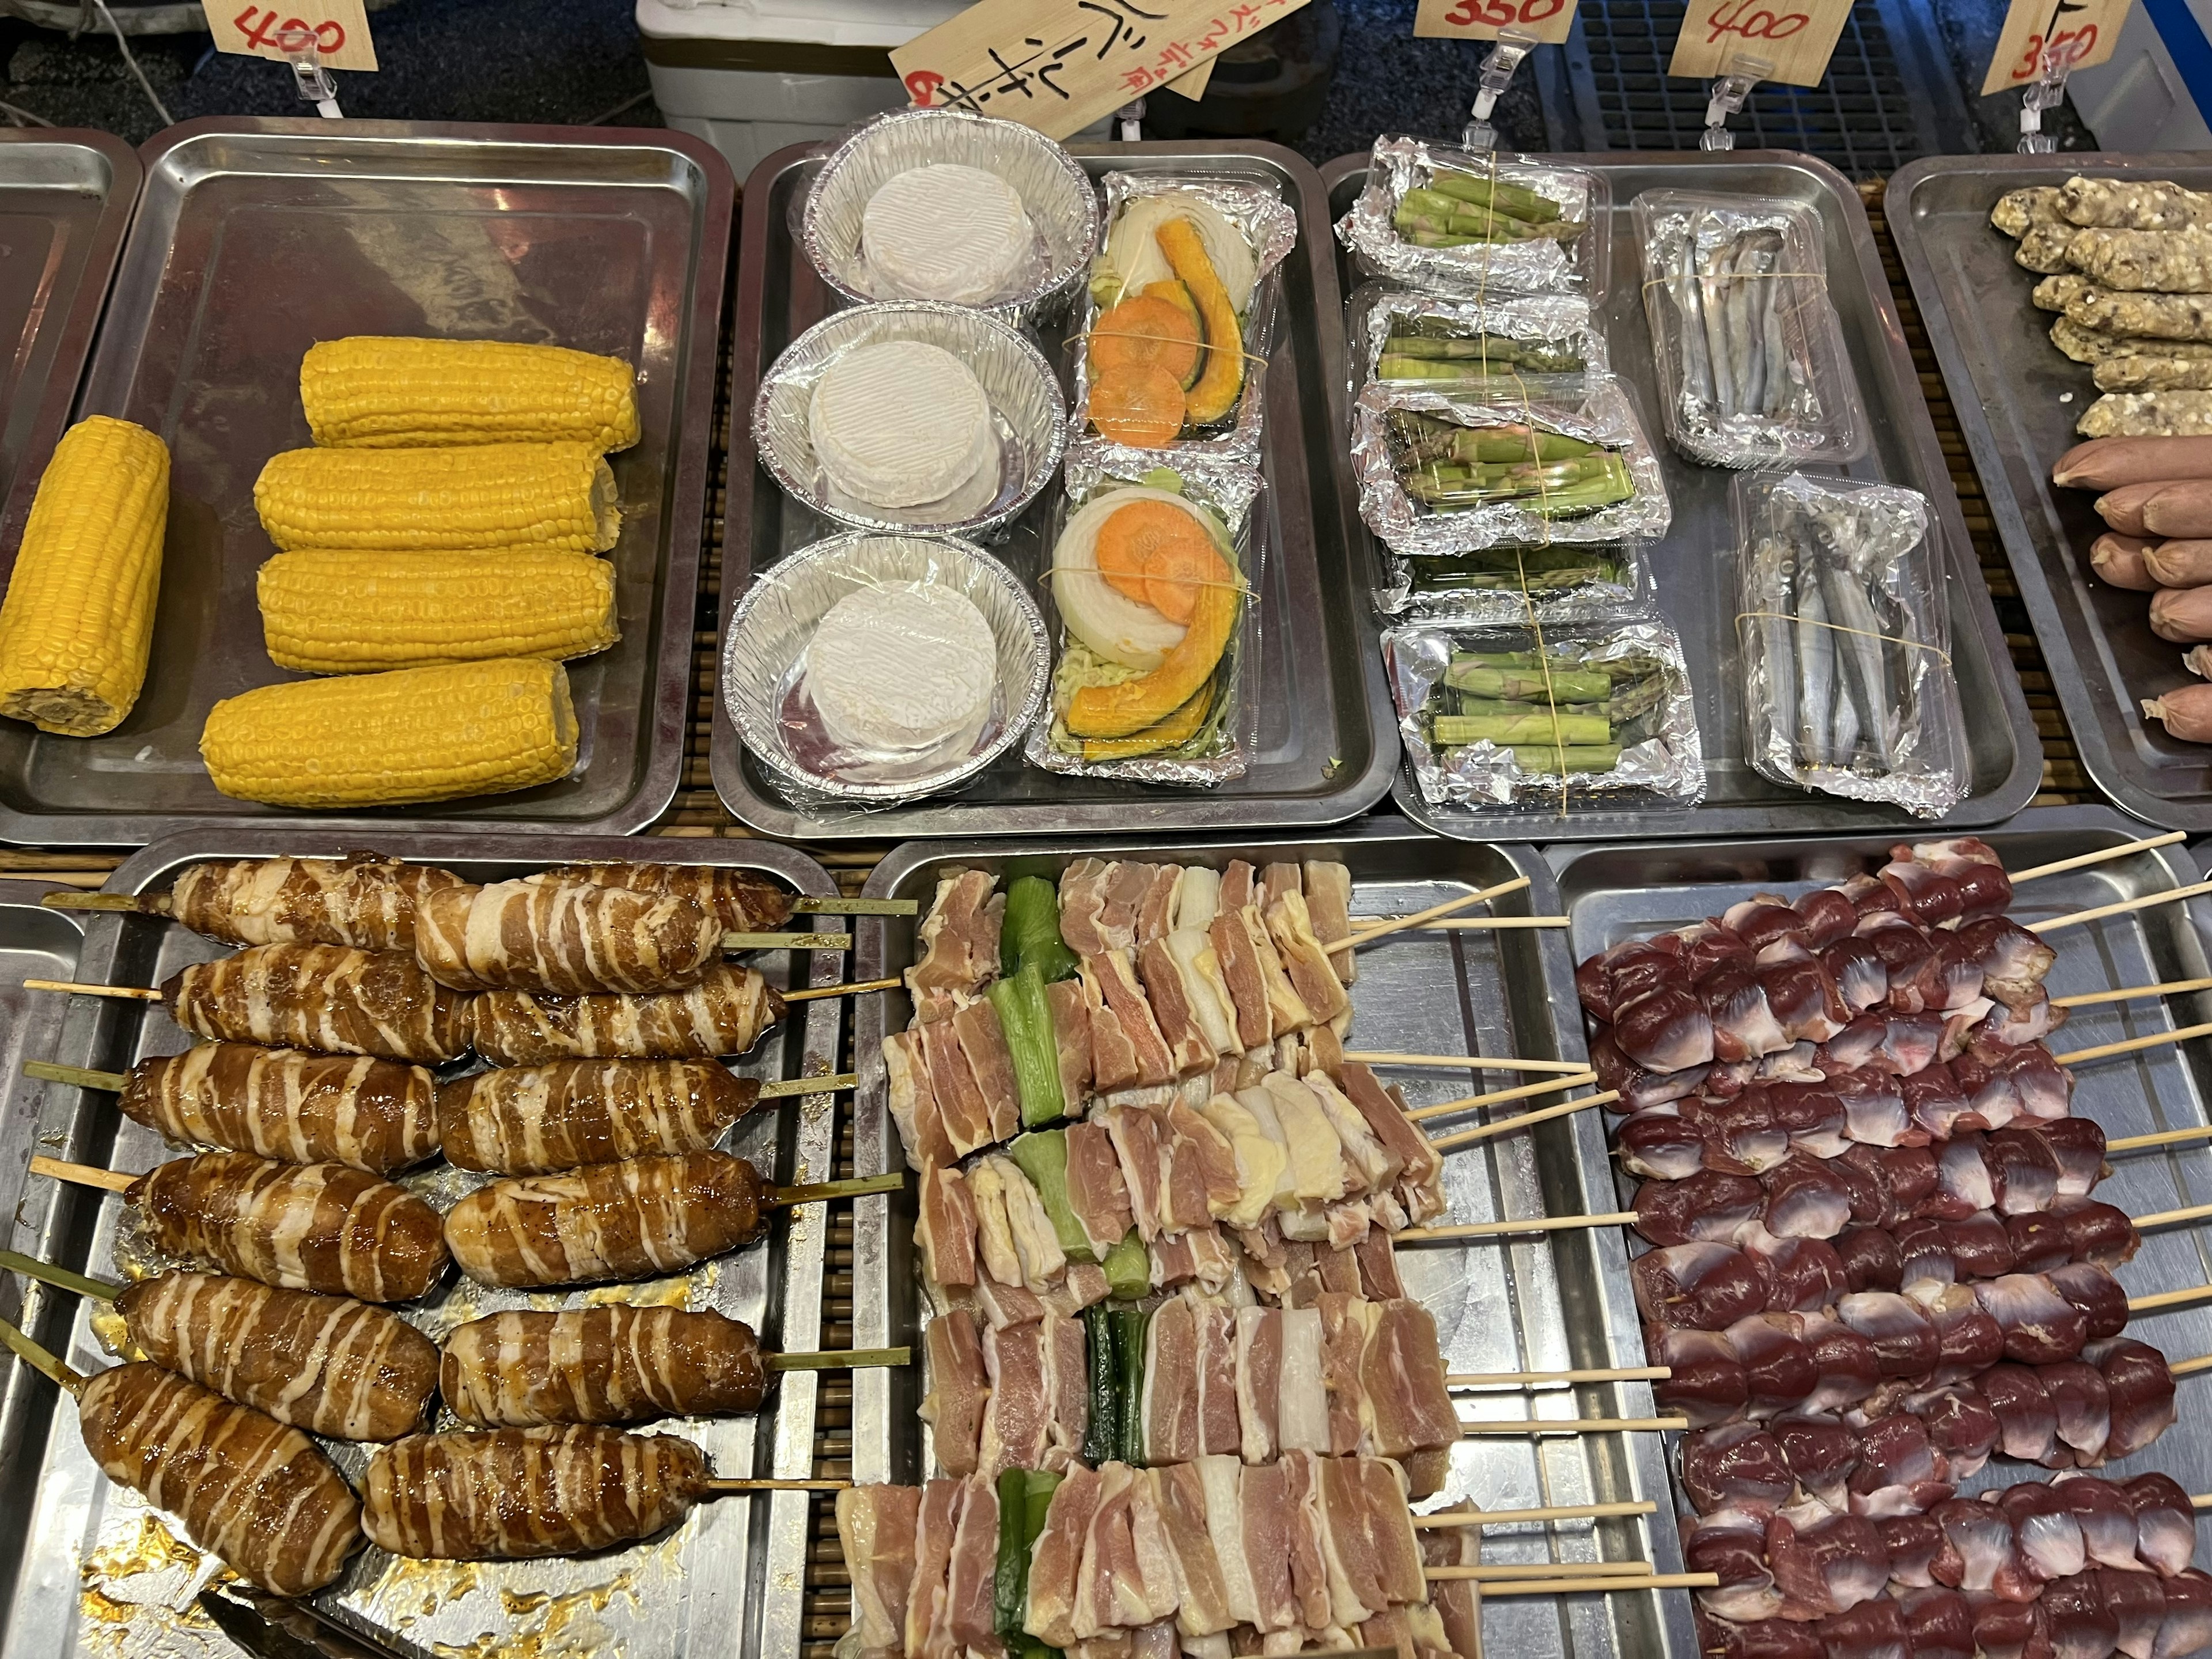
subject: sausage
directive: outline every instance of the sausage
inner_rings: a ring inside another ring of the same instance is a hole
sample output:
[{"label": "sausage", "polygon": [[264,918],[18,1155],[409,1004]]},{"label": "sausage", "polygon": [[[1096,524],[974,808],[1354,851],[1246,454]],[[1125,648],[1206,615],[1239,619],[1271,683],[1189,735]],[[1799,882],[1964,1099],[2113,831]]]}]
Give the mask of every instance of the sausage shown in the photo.
[{"label": "sausage", "polygon": [[142,1176],[125,1191],[161,1248],[174,1255],[211,1259],[226,1271],[287,1289],[347,1295],[377,1303],[407,1301],[424,1295],[441,1277],[449,1261],[436,1211],[403,1188],[336,1163],[286,1165],[234,1152],[173,1160]]},{"label": "sausage", "polygon": [[2191,684],[2141,703],[2144,717],[2162,720],[2169,735],[2190,743],[2212,743],[2212,684]]},{"label": "sausage", "polygon": [[2144,504],[2154,495],[2166,486],[2166,480],[2123,486],[2100,496],[2093,506],[2112,531],[2131,537],[2142,537],[2146,534],[2142,516]]},{"label": "sausage", "polygon": [[448,1160],[462,1169],[511,1174],[549,1173],[653,1152],[681,1152],[711,1148],[727,1127],[753,1109],[761,1089],[754,1079],[736,1078],[714,1061],[606,1060],[558,1061],[548,1066],[489,1070],[439,1087],[436,1103],[438,1137]]},{"label": "sausage", "polygon": [[428,1338],[390,1312],[352,1299],[275,1288],[244,1279],[180,1270],[131,1285],[115,1299],[131,1341],[154,1363],[283,1423],[331,1438],[386,1442],[423,1427],[439,1381],[440,1350]]},{"label": "sausage", "polygon": [[333,1056],[229,1042],[198,1044],[183,1054],[141,1060],[133,1066],[118,1100],[123,1115],[176,1142],[219,1146],[291,1163],[335,1161],[376,1175],[417,1164],[437,1151],[436,1080],[423,1068],[365,1056]]},{"label": "sausage", "polygon": [[2162,589],[2152,598],[2149,612],[2150,626],[2159,637],[2179,643],[2212,639],[2212,588]]},{"label": "sausage", "polygon": [[344,1479],[306,1435],[150,1364],[133,1362],[98,1372],[87,1379],[76,1397],[85,1447],[109,1480],[141,1492],[153,1507],[177,1515],[191,1540],[275,1595],[304,1596],[333,1582],[362,1540],[362,1508]]},{"label": "sausage", "polygon": [[750,1242],[762,1231],[765,1185],[752,1164],[726,1153],[702,1152],[590,1165],[566,1174],[496,1180],[459,1200],[446,1215],[446,1244],[469,1277],[486,1285],[518,1287],[645,1279],[674,1273]]},{"label": "sausage", "polygon": [[488,992],[468,1000],[470,1030],[477,1053],[495,1066],[530,1066],[575,1058],[713,1058],[744,1054],[782,1015],[784,1002],[757,972],[726,963],[711,967],[700,984],[684,991],[640,995],[611,994],[550,998],[518,991]]},{"label": "sausage", "polygon": [[2212,436],[2155,436],[2138,438],[2106,437],[2073,446],[2053,467],[2053,482],[2060,486],[2105,491],[2135,484],[2195,478],[2212,478]]},{"label": "sausage", "polygon": [[422,966],[440,983],[463,991],[514,989],[550,995],[671,991],[696,984],[720,957],[722,929],[703,908],[686,897],[639,894],[615,888],[548,884],[514,880],[482,887],[456,886],[428,896],[416,931],[416,955]]},{"label": "sausage", "polygon": [[2141,514],[2145,533],[2161,538],[2212,538],[2212,479],[2169,483],[2155,491],[2142,505]]},{"label": "sausage", "polygon": [[757,1336],[747,1325],[714,1312],[617,1304],[561,1312],[505,1312],[462,1324],[447,1337],[438,1386],[449,1410],[462,1422],[487,1428],[571,1423],[614,1424],[655,1418],[739,1414],[757,1411],[770,1382]]},{"label": "sausage", "polygon": [[451,872],[363,853],[337,860],[284,858],[210,862],[190,867],[177,878],[166,899],[169,915],[195,932],[236,945],[297,943],[342,945],[380,951],[412,951],[417,908],[427,893],[462,884]]},{"label": "sausage", "polygon": [[623,888],[641,894],[669,894],[686,897],[707,910],[726,932],[768,931],[781,927],[792,916],[794,896],[752,872],[715,866],[617,863],[559,866],[526,879],[534,883]]},{"label": "sausage", "polygon": [[2108,585],[2130,591],[2152,592],[2160,585],[2144,568],[2143,553],[2154,544],[2144,538],[2109,532],[2099,536],[2090,549],[2090,562],[2094,574]]},{"label": "sausage", "polygon": [[365,1470],[363,1520],[369,1539],[396,1555],[428,1559],[499,1559],[580,1554],[650,1536],[680,1521],[712,1486],[705,1455],[695,1444],[672,1436],[637,1436],[598,1426],[522,1428],[411,1437],[374,1453]]},{"label": "sausage", "polygon": [[251,947],[217,962],[187,966],[160,988],[175,1023],[200,1037],[436,1064],[456,1058],[467,1048],[464,1001],[434,981],[405,956],[327,945],[272,945]]},{"label": "sausage", "polygon": [[2158,586],[2171,588],[2192,587],[2212,584],[2212,539],[2171,539],[2151,544],[2142,554],[2143,568]]}]

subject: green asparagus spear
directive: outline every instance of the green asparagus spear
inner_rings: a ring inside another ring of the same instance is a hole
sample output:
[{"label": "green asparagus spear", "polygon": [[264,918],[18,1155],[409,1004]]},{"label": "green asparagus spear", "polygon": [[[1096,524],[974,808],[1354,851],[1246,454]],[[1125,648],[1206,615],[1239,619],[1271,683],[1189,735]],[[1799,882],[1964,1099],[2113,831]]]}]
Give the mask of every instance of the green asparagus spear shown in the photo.
[{"label": "green asparagus spear", "polygon": [[1532,190],[1504,180],[1445,169],[1437,169],[1432,173],[1428,191],[1474,205],[1489,207],[1530,222],[1546,222],[1561,218],[1561,204]]},{"label": "green asparagus spear", "polygon": [[1611,740],[1610,726],[1603,716],[1575,715],[1559,709],[1530,709],[1519,714],[1495,716],[1438,715],[1431,717],[1434,738],[1439,744],[1456,745],[1486,740],[1501,744],[1601,744]]},{"label": "green asparagus spear", "polygon": [[1462,666],[1462,659],[1455,659],[1446,672],[1445,684],[1452,689],[1473,696],[1504,701],[1541,702],[1552,698],[1566,704],[1602,702],[1611,693],[1611,682],[1604,674],[1589,670],[1553,666],[1548,670],[1538,665],[1499,668],[1471,664]]},{"label": "green asparagus spear", "polygon": [[[1544,708],[1540,699],[1494,699],[1461,696],[1447,699],[1453,706],[1437,709],[1440,715],[1481,718],[1511,718]],[[1605,703],[1569,704],[1563,702],[1558,705],[1563,714],[1609,719]]]}]

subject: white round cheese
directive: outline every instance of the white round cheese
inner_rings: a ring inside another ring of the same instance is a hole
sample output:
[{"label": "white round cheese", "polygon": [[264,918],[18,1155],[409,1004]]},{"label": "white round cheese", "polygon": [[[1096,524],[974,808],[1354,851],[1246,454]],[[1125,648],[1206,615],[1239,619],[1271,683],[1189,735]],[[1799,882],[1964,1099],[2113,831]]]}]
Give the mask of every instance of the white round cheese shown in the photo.
[{"label": "white round cheese", "polygon": [[863,501],[886,507],[909,507],[942,500],[975,474],[978,453],[991,428],[991,406],[980,382],[966,365],[944,349],[916,341],[888,341],[848,349],[830,364],[815,387],[810,408],[810,436],[817,459],[832,486]]},{"label": "white round cheese", "polygon": [[896,174],[876,190],[862,212],[862,252],[878,279],[877,295],[970,304],[986,303],[1015,289],[1034,254],[1036,235],[1018,194],[1003,179],[981,168],[939,162]]},{"label": "white round cheese", "polygon": [[997,645],[991,627],[974,602],[955,589],[929,582],[886,581],[857,590],[836,603],[823,617],[805,652],[805,684],[827,736],[849,754],[872,758],[908,757],[917,769],[956,762],[972,750],[989,718],[997,676]]}]

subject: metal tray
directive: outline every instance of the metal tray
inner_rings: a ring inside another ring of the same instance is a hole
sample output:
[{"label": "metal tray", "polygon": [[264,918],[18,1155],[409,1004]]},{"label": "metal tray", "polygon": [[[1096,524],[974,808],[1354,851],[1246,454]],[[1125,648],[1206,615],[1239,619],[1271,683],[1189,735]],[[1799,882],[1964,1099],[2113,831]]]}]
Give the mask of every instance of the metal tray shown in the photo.
[{"label": "metal tray", "polygon": [[[1407,1290],[1435,1313],[1450,1370],[1480,1371],[1642,1364],[1623,1234],[1613,1228],[1566,1231],[1518,1241],[1406,1247],[1398,1258]],[[1197,863],[1322,859],[1345,861],[1353,875],[1355,915],[1401,915],[1524,874],[1532,884],[1494,902],[1498,915],[1555,915],[1557,893],[1534,848],[1439,842],[1395,819],[1371,818],[1321,839],[1057,840],[1037,849],[976,842],[902,845],[872,874],[867,894],[931,901],[939,873],[957,866],[1051,876],[1085,854]],[[1555,928],[1404,933],[1361,952],[1352,1033],[1362,1047],[1580,1060],[1586,1056],[1577,1022],[1554,1018],[1576,1005],[1564,935]],[[1601,1125],[1583,1112],[1447,1155],[1450,1222],[1613,1208]],[[1623,1499],[1666,1492],[1657,1437],[1641,1435],[1462,1441],[1448,1490],[1492,1508]],[[1530,1659],[1696,1654],[1686,1597],[1670,1592],[1549,1600],[1499,1599],[1484,1607],[1486,1645]],[[912,1192],[855,1200],[855,1345],[918,1340],[928,1315],[912,1264]],[[854,1480],[916,1481],[928,1471],[919,1372],[869,1371],[854,1376],[853,1454]],[[1486,1532],[1486,1560],[1644,1559],[1679,1571],[1680,1545],[1672,1526],[1634,1520]],[[856,1014],[855,1170],[907,1167],[887,1113],[881,1038],[911,1017],[903,993],[865,999]],[[1535,1392],[1462,1395],[1469,1418],[1650,1414],[1648,1383]],[[912,962],[919,920],[861,918],[856,939],[855,975],[894,975]],[[1386,1069],[1417,1105],[1528,1080],[1526,1076]]]},{"label": "metal tray", "polygon": [[2090,574],[2087,549],[2105,526],[2093,510],[2093,492],[2053,488],[2049,469],[2078,439],[2073,426],[2095,393],[2088,368],[2068,359],[2049,342],[2052,315],[2035,309],[2028,296],[2038,277],[2013,261],[2015,243],[1990,227],[1987,215],[2001,194],[2022,186],[2059,184],[2074,174],[2172,179],[2200,188],[2212,186],[2212,167],[2200,153],[2127,157],[2075,153],[2040,156],[1930,157],[1909,164],[1892,178],[1884,211],[2083,766],[2096,785],[2124,809],[2159,825],[2197,831],[2212,829],[2212,750],[2173,738],[2139,713],[2139,702],[2194,682],[2179,661],[2183,649],[2150,632],[2146,595],[2112,588]]},{"label": "metal tray", "polygon": [[[1680,927],[1762,891],[1793,896],[1887,862],[1890,842],[1879,837],[1547,848],[1545,854],[1556,871],[1577,962],[1621,939]],[[2072,927],[2059,935],[2059,956],[2046,981],[2057,996],[2203,976],[2209,972],[2203,901],[2182,901]],[[2075,1069],[2074,1112],[2097,1119],[2112,1138],[2205,1123],[2212,1091],[2212,1054],[2201,1042],[2087,1062]],[[2197,866],[2176,846],[2039,880],[2022,889],[2009,914],[2031,928],[2039,919],[2196,882]],[[2032,809],[1983,836],[2014,870],[2137,839],[2142,827],[2107,808]],[[2135,1215],[2212,1200],[2212,1152],[2201,1144],[2117,1156],[2096,1196]],[[2057,1053],[2212,1019],[2212,995],[2203,994],[2077,1009],[2050,1043]],[[2180,1420],[2149,1449],[2102,1471],[2118,1479],[2154,1469],[2171,1474],[2192,1492],[2212,1487],[2212,1425],[2195,1379],[2181,1380]],[[2200,1224],[2153,1231],[2118,1276],[2132,1296],[2201,1285],[2212,1279],[2212,1237]],[[2212,1304],[2145,1314],[2128,1331],[2176,1359],[2212,1352]],[[2031,1466],[1996,1459],[1963,1489],[1970,1493],[2043,1477]],[[1635,1182],[1624,1176],[1617,1188],[1625,1208]]]},{"label": "metal tray", "polygon": [[[703,1504],[684,1526],[648,1544],[581,1559],[501,1564],[400,1562],[371,1547],[313,1605],[319,1613],[403,1655],[591,1650],[662,1656],[796,1652],[811,1495],[778,1492]],[[184,1549],[180,1565],[143,1540],[143,1501],[106,1483],[85,1452],[75,1412],[39,1382],[42,1415],[0,1443],[0,1465],[19,1473],[23,1500],[3,1510],[30,1538],[6,1553],[21,1574],[0,1634],[0,1650],[27,1658],[91,1649],[116,1655],[228,1656],[234,1650],[193,1602],[207,1569]],[[489,882],[567,860],[640,859],[760,870],[807,894],[834,897],[836,887],[820,866],[793,849],[743,841],[396,833],[377,837],[380,849]],[[806,1206],[759,1244],[692,1271],[689,1301],[745,1320],[772,1350],[818,1347],[827,1206]],[[704,1446],[718,1474],[801,1478],[810,1474],[817,1388],[812,1372],[785,1374],[762,1416],[664,1425]],[[134,1171],[153,1167],[174,1150],[116,1111],[112,1095],[46,1084],[22,1090],[18,1110],[39,1124],[40,1146],[58,1155]],[[20,1150],[3,1164],[30,1203],[15,1228],[15,1247],[96,1274],[108,1273],[121,1205],[106,1194],[25,1176]],[[80,975],[94,982],[154,985],[186,963],[219,957],[222,947],[161,919],[88,912]],[[159,1009],[132,1003],[43,998],[68,1006],[69,1027],[42,1052],[65,1063],[120,1071],[142,1056],[181,1049],[188,1041]],[[319,830],[197,833],[168,839],[129,859],[107,885],[117,892],[164,890],[181,867],[208,858],[334,854],[360,846],[361,836]],[[786,1182],[825,1179],[835,1172],[836,1097],[812,1095],[748,1116],[726,1144]],[[735,1068],[742,1075],[782,1079],[835,1072],[842,1015],[836,1000],[803,1004]],[[451,1276],[439,1292],[400,1311],[434,1333],[482,1312],[605,1302],[605,1291],[534,1295],[486,1290]],[[46,1337],[81,1370],[112,1363],[94,1337],[88,1304],[48,1294]],[[843,952],[767,953],[750,959],[778,987],[839,983]],[[408,1183],[450,1197],[476,1182],[440,1165]],[[328,1442],[339,1467],[357,1479],[364,1449]]]},{"label": "metal tray", "polygon": [[[1776,785],[1753,770],[1745,757],[1730,489],[1736,473],[1686,461],[1666,442],[1659,416],[1650,334],[1644,306],[1640,248],[1629,219],[1632,202],[1647,189],[1686,189],[1778,196],[1811,207],[1823,229],[1825,264],[1872,434],[1869,455],[1841,471],[1845,476],[1911,486],[1929,499],[1936,533],[1951,559],[1950,642],[1969,726],[1972,794],[1941,823],[1962,827],[2000,823],[2027,805],[2041,779],[2041,748],[1969,540],[1861,202],[1852,185],[1823,161],[1792,151],[1740,151],[1620,156],[1618,152],[1556,158],[1604,174],[1612,190],[1611,276],[1600,306],[1613,372],[1629,388],[1660,458],[1674,513],[1671,531],[1648,555],[1658,604],[1681,636],[1688,659],[1708,781],[1705,804],[1691,811],[1451,812],[1428,806],[1408,766],[1402,767],[1392,793],[1401,811],[1437,833],[1465,839],[1607,840],[1625,836],[1698,836],[1876,831],[1918,823],[1899,810]],[[1346,212],[1365,184],[1367,155],[1357,153],[1322,168],[1333,218]],[[1360,280],[1341,249],[1340,272],[1348,294]],[[1377,571],[1381,550],[1361,526],[1358,533]]]},{"label": "metal tray", "polygon": [[[778,795],[744,750],[718,694],[714,700],[710,754],[714,787],[732,814],[763,834],[810,840],[1125,831],[1139,824],[1180,831],[1335,823],[1364,811],[1385,795],[1400,750],[1364,580],[1346,551],[1358,525],[1346,448],[1340,301],[1322,189],[1311,167],[1288,149],[1260,142],[1073,145],[1070,151],[1095,179],[1114,170],[1153,173],[1230,169],[1273,185],[1298,210],[1299,242],[1283,264],[1280,337],[1266,381],[1267,492],[1255,532],[1263,562],[1257,696],[1262,711],[1260,741],[1243,779],[1202,790],[1054,775],[1024,763],[1018,744],[961,795],[881,811],[829,813],[797,811]],[[736,343],[731,364],[733,420],[744,422],[760,376],[795,336],[836,306],[795,242],[796,214],[824,146],[793,146],[767,157],[748,179],[740,248]],[[759,465],[732,465],[729,481],[720,633],[756,571],[840,528],[787,498]],[[1025,580],[1039,581],[1048,562],[1056,489],[1048,489],[992,549]],[[1053,323],[1039,342],[1068,384],[1067,323]]]},{"label": "metal tray", "polygon": [[0,729],[0,840],[128,846],[187,830],[334,821],[228,799],[207,779],[198,744],[207,712],[216,700],[284,678],[266,658],[254,594],[256,568],[271,551],[251,501],[253,482],[269,456],[309,441],[296,391],[300,357],[317,340],[357,333],[430,334],[554,342],[623,356],[638,367],[641,442],[612,458],[626,514],[617,562],[622,643],[569,669],[582,733],[578,770],[560,782],[512,795],[356,814],[344,821],[388,830],[464,819],[507,829],[623,833],[645,826],[672,800],[680,770],[712,425],[714,380],[733,186],[725,161],[704,143],[678,134],[398,123],[224,118],[173,126],[143,151],[148,179],[79,411],[127,416],[162,435],[173,453],[167,544],[149,678],[137,708],[116,731],[98,739],[55,738],[13,722]]}]

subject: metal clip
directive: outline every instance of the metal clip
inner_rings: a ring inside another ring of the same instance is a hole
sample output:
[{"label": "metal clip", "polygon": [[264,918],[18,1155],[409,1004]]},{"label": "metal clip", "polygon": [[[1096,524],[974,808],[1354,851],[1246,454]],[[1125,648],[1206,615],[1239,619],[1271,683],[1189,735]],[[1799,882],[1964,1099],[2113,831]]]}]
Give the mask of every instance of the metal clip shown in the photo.
[{"label": "metal clip", "polygon": [[1480,71],[1479,88],[1472,106],[1471,119],[1463,131],[1462,147],[1473,151],[1487,151],[1495,148],[1497,136],[1489,118],[1498,100],[1510,83],[1518,65],[1540,40],[1534,33],[1518,27],[1508,27],[1499,30],[1492,51],[1486,58]]},{"label": "metal clip", "polygon": [[1726,125],[1727,118],[1741,109],[1754,85],[1771,74],[1775,65],[1769,60],[1739,52],[1729,58],[1725,72],[1712,82],[1705,118],[1707,126],[1700,139],[1700,149],[1706,151],[1732,151],[1735,139]]},{"label": "metal clip", "polygon": [[2065,85],[2076,54],[2071,48],[2054,42],[2045,49],[2037,80],[2024,88],[2017,153],[2026,155],[2052,153],[2057,148],[2055,137],[2042,131],[2043,112],[2057,106],[2065,96]]},{"label": "metal clip", "polygon": [[315,105],[319,113],[330,119],[342,118],[334,82],[320,64],[318,40],[313,30],[296,26],[282,29],[275,37],[275,42],[292,67],[300,99]]},{"label": "metal clip", "polygon": [[1145,98],[1140,96],[1119,109],[1116,113],[1119,139],[1122,142],[1134,143],[1141,140],[1141,123],[1146,112],[1146,104]]}]

